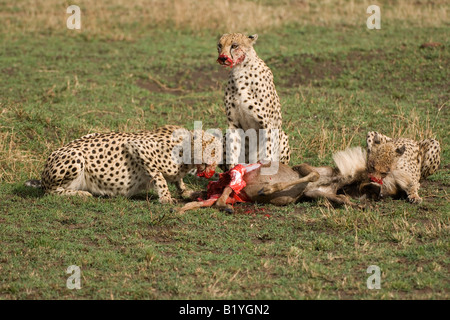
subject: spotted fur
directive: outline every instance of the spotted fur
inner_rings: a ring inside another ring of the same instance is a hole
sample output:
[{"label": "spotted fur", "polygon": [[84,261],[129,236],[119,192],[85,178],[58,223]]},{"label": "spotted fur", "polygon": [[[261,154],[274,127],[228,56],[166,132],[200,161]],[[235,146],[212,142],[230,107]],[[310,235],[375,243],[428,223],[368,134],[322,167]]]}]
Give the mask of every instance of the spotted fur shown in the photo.
[{"label": "spotted fur", "polygon": [[377,132],[369,132],[367,136],[368,155],[367,162],[368,173],[371,180],[381,182],[381,194],[384,196],[393,196],[402,190],[406,192],[409,201],[413,203],[420,203],[422,200],[418,193],[420,185],[420,180],[425,178],[434,173],[438,169],[440,162],[440,145],[438,141],[434,139],[428,139],[417,142],[413,140],[405,138],[392,139]]},{"label": "spotted fur", "polygon": [[[178,190],[187,197],[189,193],[183,182],[183,177],[196,166],[192,155],[188,164],[178,162],[172,156],[173,149],[181,144],[182,135],[175,139],[174,132],[182,128],[175,126],[165,126],[156,130],[137,133],[96,133],[87,135],[73,141],[52,153],[49,157],[42,174],[42,186],[47,193],[51,194],[88,196],[97,195],[113,196],[120,195],[129,197],[153,187],[157,190],[160,203],[170,203],[174,201],[168,188],[167,182],[176,183]],[[203,132],[202,149],[215,142],[212,137]],[[211,163],[200,165],[203,169],[208,165],[214,167],[215,163],[210,159]],[[191,135],[192,141],[195,133],[186,130],[181,132]],[[216,141],[221,149],[220,141]],[[182,149],[178,155],[182,156]]]},{"label": "spotted fur", "polygon": [[[231,134],[227,138],[232,141],[231,154],[227,156],[232,160],[230,166],[237,163],[241,142],[236,129],[255,129],[259,138],[259,129],[267,129],[266,150],[260,150],[256,158],[260,160],[269,159],[278,154],[280,162],[288,165],[290,158],[290,151],[288,137],[282,129],[282,117],[280,100],[273,81],[273,75],[269,67],[257,55],[253,47],[258,37],[257,35],[247,36],[237,33],[223,35],[220,39],[218,45],[218,51],[219,55],[218,62],[226,66],[232,67],[229,76],[225,92],[224,100],[228,124]],[[269,138],[272,133],[274,138]]]}]

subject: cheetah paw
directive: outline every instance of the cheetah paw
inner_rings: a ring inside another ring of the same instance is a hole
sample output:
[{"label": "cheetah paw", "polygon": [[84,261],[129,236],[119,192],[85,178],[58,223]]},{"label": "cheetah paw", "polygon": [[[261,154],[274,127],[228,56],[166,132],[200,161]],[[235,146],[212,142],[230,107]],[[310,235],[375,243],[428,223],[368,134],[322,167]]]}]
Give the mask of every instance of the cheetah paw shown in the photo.
[{"label": "cheetah paw", "polygon": [[422,203],[423,199],[418,196],[408,196],[408,198],[409,202],[414,204],[418,204]]}]

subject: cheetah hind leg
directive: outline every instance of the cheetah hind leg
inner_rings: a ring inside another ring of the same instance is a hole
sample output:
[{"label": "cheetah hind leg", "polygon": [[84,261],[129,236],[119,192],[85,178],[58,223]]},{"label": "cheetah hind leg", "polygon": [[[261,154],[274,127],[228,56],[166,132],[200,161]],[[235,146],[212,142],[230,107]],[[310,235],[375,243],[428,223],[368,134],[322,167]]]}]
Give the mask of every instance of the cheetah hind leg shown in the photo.
[{"label": "cheetah hind leg", "polygon": [[[86,187],[84,168],[85,162],[83,157],[78,154],[74,154],[74,150],[66,150],[62,151],[60,150],[53,153],[50,158],[51,160],[46,165],[42,176],[41,185],[47,194],[54,194],[68,196],[75,196],[90,197],[93,195],[89,192],[85,191]],[[60,168],[58,165],[59,161],[63,161],[65,159],[67,163],[67,167]]]},{"label": "cheetah hind leg", "polygon": [[76,196],[87,197],[91,197],[93,196],[90,192],[81,190],[72,190],[61,187],[58,187],[54,189],[46,190],[47,194],[54,194],[66,196]]},{"label": "cheetah hind leg", "polygon": [[421,168],[421,178],[425,178],[431,175],[436,172],[440,164],[440,156],[441,150],[440,145],[438,141],[434,139],[426,139],[419,142],[420,149],[422,153],[423,160]]}]

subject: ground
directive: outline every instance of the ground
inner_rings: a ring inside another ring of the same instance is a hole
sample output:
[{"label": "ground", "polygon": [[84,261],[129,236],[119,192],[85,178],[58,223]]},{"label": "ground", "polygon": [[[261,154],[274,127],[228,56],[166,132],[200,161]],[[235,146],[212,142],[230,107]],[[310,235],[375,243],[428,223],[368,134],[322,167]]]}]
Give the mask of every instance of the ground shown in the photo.
[{"label": "ground", "polygon": [[[176,218],[168,206],[158,204],[156,194],[151,192],[131,199],[122,197],[82,199],[43,195],[42,191],[23,187],[24,180],[39,177],[47,157],[51,151],[84,134],[117,130],[130,132],[168,124],[183,125],[192,130],[194,121],[201,120],[204,128],[227,128],[222,99],[228,70],[215,63],[217,37],[229,30],[219,23],[212,30],[200,25],[193,15],[162,27],[140,24],[139,16],[127,25],[127,15],[114,26],[90,25],[87,17],[82,23],[89,32],[65,30],[65,20],[48,20],[50,28],[18,15],[22,11],[7,4],[0,4],[0,13],[12,15],[2,23],[0,55],[0,240],[0,299],[357,299],[449,299],[449,186],[450,182],[449,143],[449,83],[450,57],[447,19],[439,19],[439,15],[419,16],[444,5],[437,0],[433,5],[417,4],[389,11],[382,1],[382,30],[367,30],[365,8],[346,10],[309,6],[312,21],[304,21],[301,15],[273,26],[261,19],[261,25],[230,25],[239,32],[258,33],[257,53],[273,71],[275,84],[281,99],[285,132],[291,136],[292,164],[330,165],[332,152],[351,146],[364,145],[366,132],[376,130],[392,137],[403,136],[418,140],[430,137],[440,140],[442,151],[441,169],[421,185],[422,205],[412,205],[403,199],[374,202],[364,211],[347,208],[332,208],[324,201],[301,203],[284,207],[246,205],[237,207],[234,216],[208,208]],[[79,266],[82,274],[80,291],[66,289],[66,269],[71,265]],[[368,290],[366,284],[370,264],[381,268],[381,290]],[[186,185],[198,190],[205,188],[206,182],[187,176]],[[362,12],[359,22],[346,18],[339,21],[339,14]],[[262,0],[261,4],[276,11],[284,9],[274,2]],[[396,12],[408,12],[416,18],[405,22]],[[118,13],[125,3],[103,9]],[[314,12],[332,15],[318,19]],[[430,41],[442,45],[420,47]],[[37,8],[36,19],[46,16]],[[258,3],[245,1],[252,9]]]}]

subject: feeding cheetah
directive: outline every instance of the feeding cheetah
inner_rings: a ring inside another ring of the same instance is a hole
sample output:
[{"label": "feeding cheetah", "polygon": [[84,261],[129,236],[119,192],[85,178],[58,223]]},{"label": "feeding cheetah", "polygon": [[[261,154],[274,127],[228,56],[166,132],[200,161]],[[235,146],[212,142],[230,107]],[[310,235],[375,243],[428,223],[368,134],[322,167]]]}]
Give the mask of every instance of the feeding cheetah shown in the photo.
[{"label": "feeding cheetah", "polygon": [[[160,203],[174,203],[166,182],[174,182],[184,197],[190,195],[183,182],[183,178],[189,171],[197,166],[197,174],[209,177],[214,173],[216,163],[215,154],[220,152],[222,146],[220,140],[203,131],[188,131],[176,126],[165,126],[156,130],[137,133],[94,133],[82,137],[53,152],[49,157],[43,171],[41,185],[47,193],[65,195],[79,195],[84,196],[99,195],[112,196],[121,195],[129,197],[146,190],[154,186],[158,194]],[[202,132],[202,150],[209,149],[211,154],[202,153],[204,164],[193,158],[193,148],[185,149],[180,148],[184,137],[193,146],[194,139],[200,136],[198,132]],[[183,154],[183,150],[188,150],[192,153],[187,156],[188,161],[181,162],[187,158]],[[27,185],[33,184],[29,181]]]},{"label": "feeding cheetah", "polygon": [[217,46],[219,56],[217,60],[220,64],[231,68],[224,98],[229,134],[226,140],[229,148],[227,152],[227,164],[229,168],[241,161],[240,155],[241,137],[239,129],[246,131],[250,129],[255,129],[257,138],[261,139],[259,129],[265,129],[265,136],[266,148],[262,148],[261,143],[259,151],[250,152],[249,158],[255,160],[278,160],[284,164],[288,164],[290,159],[290,153],[288,137],[282,129],[282,120],[280,100],[274,85],[272,72],[262,59],[258,57],[253,47],[258,37],[258,34],[247,36],[239,33],[223,34]]},{"label": "feeding cheetah", "polygon": [[438,141],[433,139],[428,139],[417,142],[410,139],[402,138],[392,139],[377,132],[369,132],[367,136],[368,155],[367,164],[367,168],[370,180],[378,185],[381,189],[381,196],[395,196],[401,191],[405,191],[410,202],[419,204],[422,200],[418,193],[420,185],[419,181],[434,173],[438,169],[440,162],[440,145]]}]

